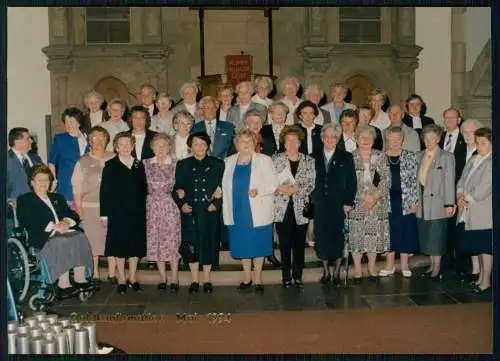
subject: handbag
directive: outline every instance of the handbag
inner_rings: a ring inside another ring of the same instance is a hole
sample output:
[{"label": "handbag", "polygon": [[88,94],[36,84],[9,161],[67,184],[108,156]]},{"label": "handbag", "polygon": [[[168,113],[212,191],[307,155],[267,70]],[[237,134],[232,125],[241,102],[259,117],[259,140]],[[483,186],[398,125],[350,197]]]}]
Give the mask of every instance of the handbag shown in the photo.
[{"label": "handbag", "polygon": [[179,252],[181,255],[185,263],[194,263],[198,261],[198,256],[197,251],[193,244],[187,241],[182,241],[179,247]]},{"label": "handbag", "polygon": [[307,201],[305,203],[303,210],[303,216],[308,219],[313,219],[314,217],[314,205],[310,196]]}]

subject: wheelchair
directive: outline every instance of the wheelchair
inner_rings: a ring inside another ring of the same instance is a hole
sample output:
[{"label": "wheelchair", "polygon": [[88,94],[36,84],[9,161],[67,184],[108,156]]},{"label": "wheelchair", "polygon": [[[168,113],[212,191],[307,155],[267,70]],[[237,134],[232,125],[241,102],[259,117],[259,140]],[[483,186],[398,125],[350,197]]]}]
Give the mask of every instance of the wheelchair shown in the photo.
[{"label": "wheelchair", "polygon": [[[55,306],[58,303],[65,299],[77,297],[83,302],[87,301],[99,288],[98,284],[92,281],[84,288],[74,288],[69,294],[61,295],[57,293],[57,280],[51,279],[46,262],[37,259],[37,250],[29,245],[27,232],[19,223],[16,214],[15,202],[9,200],[8,205],[8,224],[9,234],[7,251],[8,279],[11,286],[14,299],[17,304],[20,304],[27,299],[29,288],[33,285],[34,292],[27,301],[31,310],[38,311]],[[86,280],[92,280],[92,270],[87,267],[86,272]]]}]

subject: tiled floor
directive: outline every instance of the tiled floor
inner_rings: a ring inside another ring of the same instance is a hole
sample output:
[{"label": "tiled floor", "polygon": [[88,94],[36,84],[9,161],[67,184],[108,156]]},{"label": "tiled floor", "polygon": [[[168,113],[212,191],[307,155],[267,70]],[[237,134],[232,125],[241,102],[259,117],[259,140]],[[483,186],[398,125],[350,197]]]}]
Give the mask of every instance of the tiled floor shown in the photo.
[{"label": "tiled floor", "polygon": [[452,275],[439,282],[423,280],[416,276],[410,279],[404,279],[401,275],[397,274],[392,277],[374,280],[364,280],[362,284],[356,285],[352,284],[345,288],[337,288],[330,285],[306,284],[303,289],[282,289],[280,285],[267,285],[264,294],[255,294],[253,289],[242,292],[237,290],[234,286],[220,286],[215,288],[213,294],[205,294],[189,295],[186,287],[182,287],[178,294],[158,291],[154,285],[143,285],[143,292],[137,293],[130,290],[124,295],[119,295],[109,283],[102,283],[100,290],[84,303],[76,299],[66,300],[50,310],[63,315],[69,315],[73,313],[106,315],[115,314],[166,314],[191,313],[205,314],[214,312],[221,313],[247,313],[268,310],[307,310],[361,308],[403,307],[482,302],[491,302],[491,298],[477,295]]}]

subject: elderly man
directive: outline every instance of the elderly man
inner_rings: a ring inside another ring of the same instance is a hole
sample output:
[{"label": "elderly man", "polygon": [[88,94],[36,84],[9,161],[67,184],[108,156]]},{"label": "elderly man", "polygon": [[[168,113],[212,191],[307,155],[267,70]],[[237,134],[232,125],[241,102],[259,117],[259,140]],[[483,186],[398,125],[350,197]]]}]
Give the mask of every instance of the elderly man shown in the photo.
[{"label": "elderly man", "polygon": [[[319,104],[324,95],[324,93],[319,85],[315,84],[311,84],[306,88],[305,92],[305,96],[306,100],[310,101],[315,104],[318,108],[319,112],[314,122],[319,125],[325,125],[331,122],[331,117],[329,112],[323,108],[319,108]],[[300,121],[297,114],[295,114],[296,122],[297,123]]]},{"label": "elderly man", "polygon": [[342,83],[335,83],[330,86],[330,90],[332,101],[324,105],[321,109],[327,110],[330,114],[331,122],[337,124],[339,123],[340,115],[344,110],[349,109],[356,109],[356,106],[350,103],[345,102],[345,98],[347,94],[347,86]]},{"label": "elderly man", "polygon": [[[403,149],[414,152],[419,152],[421,145],[418,133],[416,131],[402,122],[404,115],[403,108],[399,105],[392,105],[388,108],[387,112],[390,122],[391,127],[399,127],[403,130],[404,136],[403,145]],[[387,129],[382,130],[382,136],[384,144],[384,151],[387,147],[386,138]]]},{"label": "elderly man", "polygon": [[217,105],[216,99],[210,96],[205,96],[200,102],[201,121],[197,122],[191,129],[191,133],[201,132],[206,132],[209,136],[212,142],[209,151],[209,155],[223,160],[234,152],[234,147],[233,140],[235,132],[234,124],[216,119]]},{"label": "elderly man", "polygon": [[148,110],[150,117],[152,117],[157,114],[158,114],[158,109],[155,103],[157,92],[155,88],[152,85],[148,84],[143,84],[140,88],[139,98],[141,102],[141,105]]},{"label": "elderly man", "polygon": [[109,115],[109,120],[102,122],[100,125],[108,131],[111,140],[107,147],[107,151],[113,152],[113,140],[116,135],[121,132],[129,130],[129,125],[122,119],[125,111],[125,106],[123,102],[118,99],[114,99],[108,103],[107,107],[107,111]]},{"label": "elderly man", "polygon": [[231,107],[228,111],[226,120],[234,125],[237,131],[244,127],[244,120],[246,112],[254,111],[258,111],[263,117],[263,119],[266,119],[267,108],[263,105],[252,101],[252,95],[254,91],[253,84],[249,81],[239,83],[236,87],[235,92],[237,95],[237,104]]},{"label": "elderly man", "polygon": [[174,114],[182,110],[186,110],[194,117],[196,122],[200,121],[201,119],[198,106],[196,99],[199,89],[197,83],[193,81],[190,81],[183,84],[180,89],[179,93],[182,99],[182,101],[173,109],[172,113]]}]

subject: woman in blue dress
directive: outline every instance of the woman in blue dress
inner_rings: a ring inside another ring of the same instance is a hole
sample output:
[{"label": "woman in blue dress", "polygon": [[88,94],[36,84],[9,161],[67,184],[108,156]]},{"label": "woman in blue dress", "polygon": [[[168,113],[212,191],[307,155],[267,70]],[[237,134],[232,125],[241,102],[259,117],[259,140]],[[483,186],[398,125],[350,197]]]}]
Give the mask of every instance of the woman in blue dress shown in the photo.
[{"label": "woman in blue dress", "polygon": [[87,119],[80,109],[73,107],[67,109],[63,112],[61,117],[65,127],[66,132],[55,135],[48,159],[49,166],[55,178],[56,191],[66,199],[71,206],[73,202],[73,193],[71,180],[75,165],[82,155],[89,151],[89,147],[87,139]]},{"label": "woman in blue dress", "polygon": [[389,219],[390,233],[390,248],[391,252],[387,254],[385,269],[379,270],[379,276],[384,277],[394,274],[395,270],[395,253],[399,253],[401,266],[402,276],[408,278],[413,276],[408,264],[408,255],[415,252],[418,248],[417,222],[415,214],[417,210],[418,198],[418,183],[417,179],[418,169],[418,161],[416,153],[402,149],[404,137],[402,127],[392,126],[387,129],[386,136],[386,141],[387,147],[386,154],[390,170],[391,182],[389,193],[390,205]]},{"label": "woman in blue dress", "polygon": [[[255,133],[245,128],[236,135],[235,140],[237,153],[227,158],[222,184],[223,198],[223,209],[224,223],[228,226],[229,234],[229,246],[232,258],[242,260],[244,279],[239,288],[240,290],[247,289],[254,283],[256,292],[263,292],[264,288],[262,282],[262,270],[264,258],[272,254],[272,230],[274,211],[274,196],[278,183],[274,170],[272,159],[266,155],[255,152],[256,140]],[[252,259],[254,267],[254,275],[252,281]]]}]

